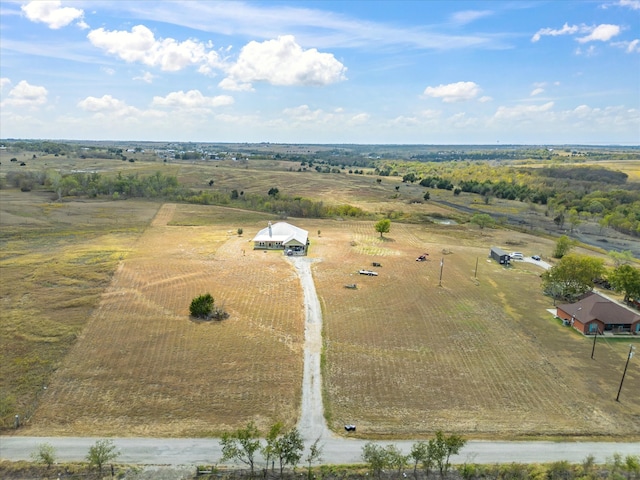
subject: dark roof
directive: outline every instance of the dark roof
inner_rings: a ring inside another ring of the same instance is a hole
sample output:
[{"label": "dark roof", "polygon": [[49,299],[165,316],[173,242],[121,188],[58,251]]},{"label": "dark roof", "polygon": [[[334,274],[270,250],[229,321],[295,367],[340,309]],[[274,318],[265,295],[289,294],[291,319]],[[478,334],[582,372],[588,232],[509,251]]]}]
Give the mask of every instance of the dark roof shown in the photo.
[{"label": "dark roof", "polygon": [[602,296],[595,292],[591,292],[576,303],[560,305],[558,307],[584,324],[594,320],[599,320],[605,324],[626,325],[630,325],[640,320],[640,315],[629,309]]}]

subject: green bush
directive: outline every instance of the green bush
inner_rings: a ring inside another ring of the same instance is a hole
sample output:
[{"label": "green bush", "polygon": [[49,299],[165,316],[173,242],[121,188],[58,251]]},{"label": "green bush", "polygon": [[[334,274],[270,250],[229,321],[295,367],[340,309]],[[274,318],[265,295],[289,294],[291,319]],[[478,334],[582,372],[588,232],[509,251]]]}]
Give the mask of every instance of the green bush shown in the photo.
[{"label": "green bush", "polygon": [[214,300],[212,296],[208,293],[200,295],[192,300],[190,307],[190,312],[191,316],[198,318],[209,319],[213,310]]}]

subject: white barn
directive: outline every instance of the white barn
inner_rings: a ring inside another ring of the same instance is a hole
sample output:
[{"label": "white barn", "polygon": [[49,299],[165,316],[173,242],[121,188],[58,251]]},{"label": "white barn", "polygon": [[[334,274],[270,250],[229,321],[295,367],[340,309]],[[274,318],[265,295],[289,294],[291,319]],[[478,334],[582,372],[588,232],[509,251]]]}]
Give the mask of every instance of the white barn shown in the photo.
[{"label": "white barn", "polygon": [[254,245],[254,249],[275,250],[284,250],[287,255],[306,255],[307,250],[309,243],[307,231],[292,225],[285,222],[280,222],[273,224],[270,221],[267,227],[259,231],[257,235],[253,238]]}]

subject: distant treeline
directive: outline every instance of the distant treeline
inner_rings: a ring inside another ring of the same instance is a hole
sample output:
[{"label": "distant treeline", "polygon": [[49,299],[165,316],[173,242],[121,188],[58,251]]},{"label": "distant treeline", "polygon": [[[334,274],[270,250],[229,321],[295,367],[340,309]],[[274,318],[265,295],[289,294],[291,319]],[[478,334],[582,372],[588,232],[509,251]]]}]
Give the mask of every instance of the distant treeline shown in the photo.
[{"label": "distant treeline", "polygon": [[417,182],[424,187],[454,191],[455,195],[463,192],[478,194],[488,203],[494,198],[520,201],[547,205],[561,223],[565,217],[598,217],[601,225],[628,234],[640,236],[640,183],[627,183],[628,177],[625,173],[595,166],[558,166],[538,168],[503,166],[494,166],[487,163],[453,162],[436,166],[404,163],[383,163],[375,169],[379,176],[396,176],[405,171],[402,177],[404,182]]},{"label": "distant treeline", "polygon": [[116,200],[130,198],[165,198],[172,201],[208,205],[236,206],[241,208],[272,213],[284,216],[319,218],[338,216],[361,217],[367,215],[362,209],[348,205],[325,205],[323,202],[301,197],[293,197],[277,193],[261,195],[254,194],[245,195],[234,190],[230,193],[214,190],[200,191],[196,192],[179,184],[177,177],[159,172],[148,176],[133,174],[124,175],[120,173],[113,177],[94,173],[74,173],[63,175],[55,171],[47,172],[8,172],[6,180],[8,184],[27,192],[39,185],[54,192],[59,201],[64,197],[83,196],[94,198],[102,196]]}]

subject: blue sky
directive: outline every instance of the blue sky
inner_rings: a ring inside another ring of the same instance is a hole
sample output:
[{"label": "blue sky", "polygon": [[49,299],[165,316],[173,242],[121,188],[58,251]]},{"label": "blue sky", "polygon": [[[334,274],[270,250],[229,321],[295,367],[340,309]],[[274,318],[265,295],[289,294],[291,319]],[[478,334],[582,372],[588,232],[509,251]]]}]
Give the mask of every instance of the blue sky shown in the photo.
[{"label": "blue sky", "polygon": [[3,1],[0,5],[0,138],[21,138],[225,142],[427,144],[640,144],[640,0],[486,1],[230,1]]}]

